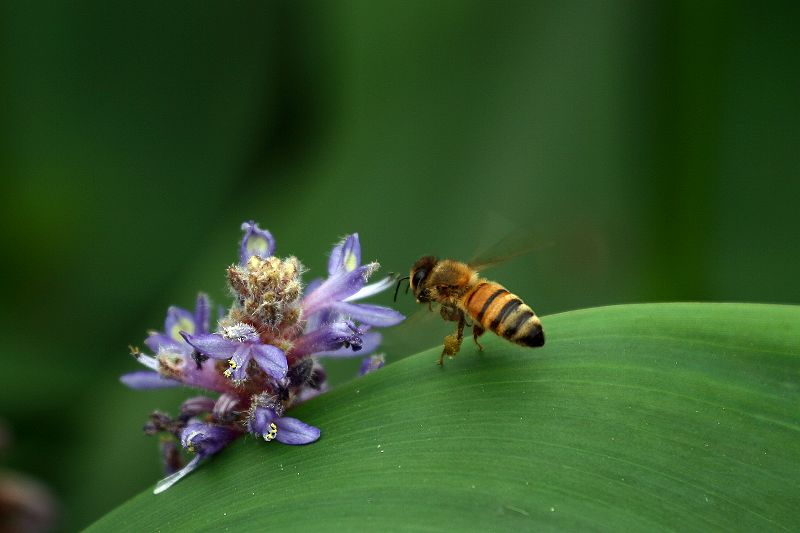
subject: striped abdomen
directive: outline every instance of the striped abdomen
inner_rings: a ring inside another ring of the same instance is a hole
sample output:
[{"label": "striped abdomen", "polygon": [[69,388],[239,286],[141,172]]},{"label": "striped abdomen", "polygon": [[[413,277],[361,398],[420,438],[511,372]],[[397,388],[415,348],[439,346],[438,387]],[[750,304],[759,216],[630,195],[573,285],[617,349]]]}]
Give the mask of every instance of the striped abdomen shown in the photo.
[{"label": "striped abdomen", "polygon": [[489,281],[482,281],[464,296],[462,300],[464,308],[471,317],[485,329],[490,331],[517,344],[528,346],[542,346],[544,342],[544,336],[540,321],[531,308],[524,303],[519,297],[511,293],[497,283]]}]

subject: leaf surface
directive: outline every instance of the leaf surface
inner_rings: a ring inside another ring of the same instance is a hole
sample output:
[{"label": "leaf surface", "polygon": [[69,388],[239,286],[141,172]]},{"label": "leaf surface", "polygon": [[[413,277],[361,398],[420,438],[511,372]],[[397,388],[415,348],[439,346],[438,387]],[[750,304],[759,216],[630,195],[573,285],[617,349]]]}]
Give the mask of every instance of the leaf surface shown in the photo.
[{"label": "leaf surface", "polygon": [[90,530],[172,531],[232,529],[294,531],[409,529],[431,531],[478,530],[653,529],[798,530],[800,517],[800,307],[750,304],[646,304],[587,309],[542,318],[548,341],[542,349],[520,348],[488,333],[480,354],[468,338],[459,356],[440,369],[435,364],[440,347],[408,357],[293,410],[291,414],[322,429],[322,439],[311,446],[295,447],[243,438],[164,494],[153,496],[150,488],[96,522]]}]

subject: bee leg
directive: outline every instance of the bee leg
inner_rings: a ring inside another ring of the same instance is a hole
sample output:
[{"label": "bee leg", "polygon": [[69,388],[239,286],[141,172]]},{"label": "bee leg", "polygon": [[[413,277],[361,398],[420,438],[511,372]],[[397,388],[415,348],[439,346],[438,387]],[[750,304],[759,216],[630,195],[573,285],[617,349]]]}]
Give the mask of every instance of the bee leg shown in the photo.
[{"label": "bee leg", "polygon": [[458,308],[449,305],[443,304],[440,309],[440,314],[445,321],[450,321],[457,322],[463,319],[463,314]]},{"label": "bee leg", "polygon": [[486,331],[480,324],[476,323],[473,326],[473,338],[475,343],[478,347],[481,352],[484,348],[478,341],[478,337],[482,335]]},{"label": "bee leg", "polygon": [[438,362],[439,366],[443,366],[444,356],[453,357],[457,354],[460,349],[461,344],[463,340],[463,332],[465,325],[465,319],[463,313],[459,311],[460,315],[458,319],[458,322],[455,333],[452,334],[445,337],[444,342],[444,348],[442,353],[439,358]]}]

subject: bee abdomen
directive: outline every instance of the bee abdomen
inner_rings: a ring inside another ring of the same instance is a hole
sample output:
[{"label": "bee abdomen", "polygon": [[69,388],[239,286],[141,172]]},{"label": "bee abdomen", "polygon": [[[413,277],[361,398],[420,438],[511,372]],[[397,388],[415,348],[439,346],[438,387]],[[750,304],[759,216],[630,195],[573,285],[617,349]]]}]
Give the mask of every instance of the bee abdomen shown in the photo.
[{"label": "bee abdomen", "polygon": [[482,282],[466,297],[465,306],[471,317],[480,323],[482,327],[517,344],[528,346],[541,346],[545,343],[540,321],[531,308],[524,303],[519,297],[508,292],[505,288],[494,282]]}]

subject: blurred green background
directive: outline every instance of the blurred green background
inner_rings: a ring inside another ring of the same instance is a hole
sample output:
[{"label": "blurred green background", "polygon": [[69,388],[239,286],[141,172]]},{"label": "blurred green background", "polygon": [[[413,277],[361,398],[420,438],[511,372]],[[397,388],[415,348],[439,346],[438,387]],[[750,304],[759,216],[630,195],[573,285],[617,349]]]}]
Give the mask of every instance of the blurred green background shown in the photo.
[{"label": "blurred green background", "polygon": [[[161,476],[156,440],[140,433],[147,414],[156,407],[174,411],[187,392],[132,392],[117,382],[118,374],[140,368],[126,355],[129,343],[141,346],[146,330],[161,327],[167,305],[191,306],[199,289],[225,304],[224,268],[236,260],[240,222],[253,218],[276,235],[279,255],[297,255],[310,269],[306,280],[324,273],[327,251],[340,236],[358,230],[366,259],[378,258],[386,271],[404,271],[422,253],[466,259],[509,234],[529,233],[547,246],[496,269],[491,275],[525,298],[540,315],[603,304],[678,300],[800,302],[798,227],[800,120],[800,9],[796,2],[486,2],[444,1],[362,2],[141,3],[3,3],[0,7],[0,139],[2,271],[0,416],[14,437],[2,463],[48,482],[61,502],[61,529],[83,527]],[[388,360],[408,354],[408,334],[387,334]],[[415,311],[410,296],[396,305],[406,314]],[[374,302],[391,303],[386,293]]]}]

